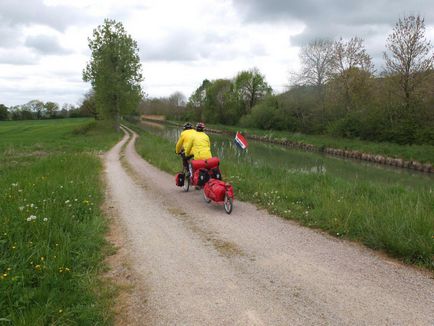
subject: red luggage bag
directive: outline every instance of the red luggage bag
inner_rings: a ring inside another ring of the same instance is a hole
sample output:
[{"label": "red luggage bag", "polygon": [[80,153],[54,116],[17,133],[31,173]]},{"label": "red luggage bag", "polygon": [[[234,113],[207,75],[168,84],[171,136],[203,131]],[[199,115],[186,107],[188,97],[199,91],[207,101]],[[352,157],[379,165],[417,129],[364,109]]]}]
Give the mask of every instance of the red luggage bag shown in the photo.
[{"label": "red luggage bag", "polygon": [[204,192],[206,196],[206,197],[215,202],[223,202],[225,198],[225,197],[226,192],[229,198],[233,198],[233,190],[232,185],[226,183],[220,180],[214,179],[212,179],[206,183],[204,187]]}]

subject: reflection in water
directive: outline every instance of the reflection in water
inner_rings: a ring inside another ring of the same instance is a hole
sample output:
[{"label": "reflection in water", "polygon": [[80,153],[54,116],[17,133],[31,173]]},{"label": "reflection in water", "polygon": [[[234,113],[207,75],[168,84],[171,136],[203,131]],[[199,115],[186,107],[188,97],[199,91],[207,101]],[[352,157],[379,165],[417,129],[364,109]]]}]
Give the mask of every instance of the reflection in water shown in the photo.
[{"label": "reflection in water", "polygon": [[[213,155],[218,157],[224,162],[225,158],[236,162],[241,165],[278,169],[283,173],[312,174],[328,175],[343,178],[351,181],[364,180],[375,183],[392,184],[398,184],[410,188],[421,188],[432,189],[434,184],[434,175],[421,173],[413,170],[401,169],[372,163],[325,155],[324,153],[306,152],[301,150],[288,148],[277,145],[267,144],[253,141],[249,141],[249,145],[248,149],[244,151],[239,149],[234,143],[232,137],[220,135],[209,134],[211,141]],[[175,144],[182,130],[173,126],[165,125],[157,127],[153,125],[142,125],[142,128],[167,139],[171,141]]]},{"label": "reflection in water", "polygon": [[163,129],[163,130],[165,129],[165,125],[160,123],[153,122],[145,120],[143,120],[139,123],[143,126],[154,127],[158,129]]}]

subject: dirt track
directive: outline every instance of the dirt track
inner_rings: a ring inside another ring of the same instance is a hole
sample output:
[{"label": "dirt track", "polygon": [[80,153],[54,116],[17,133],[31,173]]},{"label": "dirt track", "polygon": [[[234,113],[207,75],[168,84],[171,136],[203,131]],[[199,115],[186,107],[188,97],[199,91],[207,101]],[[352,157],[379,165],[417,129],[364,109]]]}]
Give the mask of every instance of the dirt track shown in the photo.
[{"label": "dirt track", "polygon": [[[116,210],[130,256],[131,269],[140,285],[142,300],[130,312],[130,321],[138,325],[434,325],[434,281],[430,275],[383,257],[358,245],[339,240],[271,215],[250,204],[236,201],[233,213],[227,216],[222,207],[204,203],[200,191],[183,192],[174,185],[174,177],[155,168],[139,157],[134,148],[134,137],[125,137],[105,157],[109,204]],[[127,142],[127,146],[122,151],[122,145]]]}]

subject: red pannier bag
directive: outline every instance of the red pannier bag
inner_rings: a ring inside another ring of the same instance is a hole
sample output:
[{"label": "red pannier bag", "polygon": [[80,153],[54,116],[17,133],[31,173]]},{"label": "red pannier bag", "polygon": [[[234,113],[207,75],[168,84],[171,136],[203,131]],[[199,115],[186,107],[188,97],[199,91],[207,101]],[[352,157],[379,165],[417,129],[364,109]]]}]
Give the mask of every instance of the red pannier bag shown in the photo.
[{"label": "red pannier bag", "polygon": [[183,173],[177,173],[175,177],[176,186],[182,187],[183,185],[184,187],[185,175],[184,173]]},{"label": "red pannier bag", "polygon": [[204,190],[206,197],[216,202],[223,202],[225,195],[227,189],[228,198],[233,198],[233,189],[232,185],[226,183],[220,180],[214,179],[212,179],[206,183],[204,187]]},{"label": "red pannier bag", "polygon": [[218,167],[220,161],[218,157],[213,157],[206,160],[191,160],[191,163],[193,170],[197,170],[202,168],[209,169],[207,170]]},{"label": "red pannier bag", "polygon": [[200,169],[195,171],[193,175],[193,185],[202,186],[206,184],[210,178],[210,176],[208,172],[208,170],[202,168]]}]

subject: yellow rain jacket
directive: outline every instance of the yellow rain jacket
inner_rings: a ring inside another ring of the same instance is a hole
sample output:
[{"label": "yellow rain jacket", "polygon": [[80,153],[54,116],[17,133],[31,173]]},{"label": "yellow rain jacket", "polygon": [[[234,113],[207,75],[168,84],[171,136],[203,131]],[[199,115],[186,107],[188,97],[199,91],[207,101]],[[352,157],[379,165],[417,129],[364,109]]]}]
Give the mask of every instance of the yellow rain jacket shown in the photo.
[{"label": "yellow rain jacket", "polygon": [[203,132],[196,132],[196,133],[192,139],[187,145],[185,148],[185,151],[187,156],[192,154],[193,155],[195,160],[203,160],[211,158],[212,156],[210,148],[210,140],[208,136],[208,135]]},{"label": "yellow rain jacket", "polygon": [[194,129],[188,129],[181,132],[180,137],[176,145],[176,154],[179,154],[184,147],[184,151],[188,143],[191,142],[192,139],[196,133],[196,130]]}]

